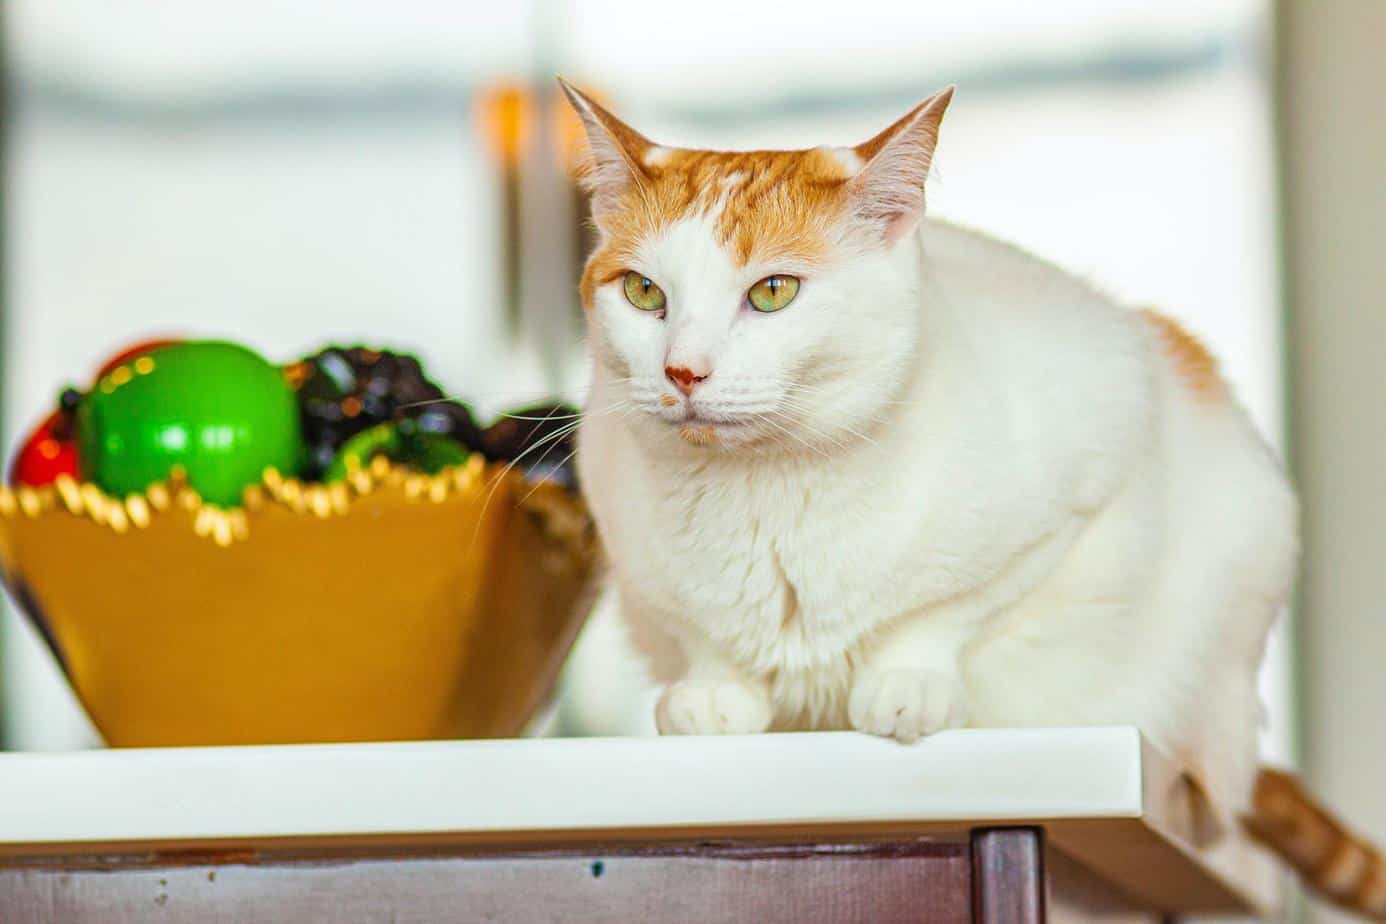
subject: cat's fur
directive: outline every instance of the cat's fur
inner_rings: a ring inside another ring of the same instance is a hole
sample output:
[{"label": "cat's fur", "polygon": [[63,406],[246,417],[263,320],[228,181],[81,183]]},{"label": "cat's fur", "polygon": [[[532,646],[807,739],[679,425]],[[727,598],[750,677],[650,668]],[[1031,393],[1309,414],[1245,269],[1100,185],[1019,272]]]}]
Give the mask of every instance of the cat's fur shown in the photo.
[{"label": "cat's fur", "polygon": [[[1179,758],[1225,809],[1245,807],[1256,771],[1257,673],[1269,628],[1288,597],[1297,558],[1295,499],[1285,477],[1201,346],[1167,318],[1122,306],[1066,272],[984,235],[923,219],[925,180],[950,92],[945,90],[860,147],[728,154],[660,148],[570,89],[592,141],[588,184],[601,239],[582,282],[595,364],[578,453],[581,478],[610,556],[624,614],[646,639],[673,641],[679,662],[657,711],[663,733],[852,728],[908,740],[953,726],[1133,724]],[[774,315],[749,311],[745,293],[758,280],[778,272],[803,280],[796,300]],[[668,295],[664,314],[637,311],[623,295],[621,279],[631,269],[653,279]],[[686,398],[665,367],[706,375]]]}]

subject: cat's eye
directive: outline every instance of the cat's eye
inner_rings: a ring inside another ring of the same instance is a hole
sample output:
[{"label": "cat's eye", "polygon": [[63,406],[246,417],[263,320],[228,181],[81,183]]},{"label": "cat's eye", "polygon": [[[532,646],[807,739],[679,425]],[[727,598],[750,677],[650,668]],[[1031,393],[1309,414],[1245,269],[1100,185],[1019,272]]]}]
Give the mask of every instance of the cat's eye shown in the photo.
[{"label": "cat's eye", "polygon": [[785,275],[773,275],[761,280],[751,287],[747,297],[752,307],[759,312],[775,312],[784,308],[792,302],[799,291],[800,283],[796,277]]},{"label": "cat's eye", "polygon": [[664,309],[666,305],[666,296],[660,287],[647,277],[632,271],[625,274],[623,285],[626,298],[635,307],[643,311],[656,311]]}]

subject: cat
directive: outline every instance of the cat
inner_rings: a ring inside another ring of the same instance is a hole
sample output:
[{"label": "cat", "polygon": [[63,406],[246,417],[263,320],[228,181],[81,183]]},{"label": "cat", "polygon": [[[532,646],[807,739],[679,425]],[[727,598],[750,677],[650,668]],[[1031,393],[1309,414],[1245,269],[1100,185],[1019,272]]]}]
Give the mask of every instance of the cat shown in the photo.
[{"label": "cat", "polygon": [[661,734],[757,733],[770,730],[851,729],[910,742],[947,728],[1131,724],[1182,763],[1213,805],[1228,813],[1251,814],[1261,708],[1255,683],[1270,628],[1290,597],[1298,556],[1296,494],[1201,343],[1167,316],[1122,306],[1084,282],[1006,243],[925,216],[927,179],[952,87],[928,99],[864,144],[789,151],[719,152],[671,148],[652,142],[564,82],[590,142],[583,177],[599,239],[580,280],[592,358],[591,384],[577,442],[580,480],[607,550],[621,613],[668,683],[655,711]]}]

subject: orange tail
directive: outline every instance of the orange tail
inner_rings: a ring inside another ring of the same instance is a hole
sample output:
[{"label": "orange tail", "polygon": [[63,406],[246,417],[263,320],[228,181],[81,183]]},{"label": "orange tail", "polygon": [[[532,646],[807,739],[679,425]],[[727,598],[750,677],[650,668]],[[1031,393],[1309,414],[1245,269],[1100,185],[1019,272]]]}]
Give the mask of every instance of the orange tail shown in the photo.
[{"label": "orange tail", "polygon": [[1306,885],[1324,898],[1341,907],[1373,919],[1386,921],[1386,861],[1370,843],[1351,831],[1310,795],[1297,778],[1278,770],[1263,767],[1257,778],[1251,814],[1242,821],[1250,834],[1286,860],[1300,875]]}]

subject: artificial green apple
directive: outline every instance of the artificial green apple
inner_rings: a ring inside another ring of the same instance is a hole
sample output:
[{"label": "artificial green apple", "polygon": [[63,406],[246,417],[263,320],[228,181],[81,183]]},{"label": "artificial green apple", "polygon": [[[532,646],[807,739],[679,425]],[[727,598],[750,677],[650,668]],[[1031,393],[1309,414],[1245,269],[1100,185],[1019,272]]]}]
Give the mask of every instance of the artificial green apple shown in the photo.
[{"label": "artificial green apple", "polygon": [[401,463],[428,474],[435,474],[445,468],[465,464],[471,453],[458,442],[445,435],[421,431],[414,420],[406,419],[401,421],[382,423],[356,434],[347,441],[324,473],[323,481],[329,483],[343,480],[353,468],[365,468],[376,455],[383,455],[394,462]]},{"label": "artificial green apple", "polygon": [[303,454],[296,398],[280,369],[249,349],[229,342],[183,342],[156,349],[115,367],[102,376],[79,408],[78,428],[83,476],[117,497],[138,492],[169,477],[175,467],[181,467],[190,483],[207,502],[223,506],[238,505],[245,487],[260,480],[265,467],[273,466],[286,476],[298,473]]}]

